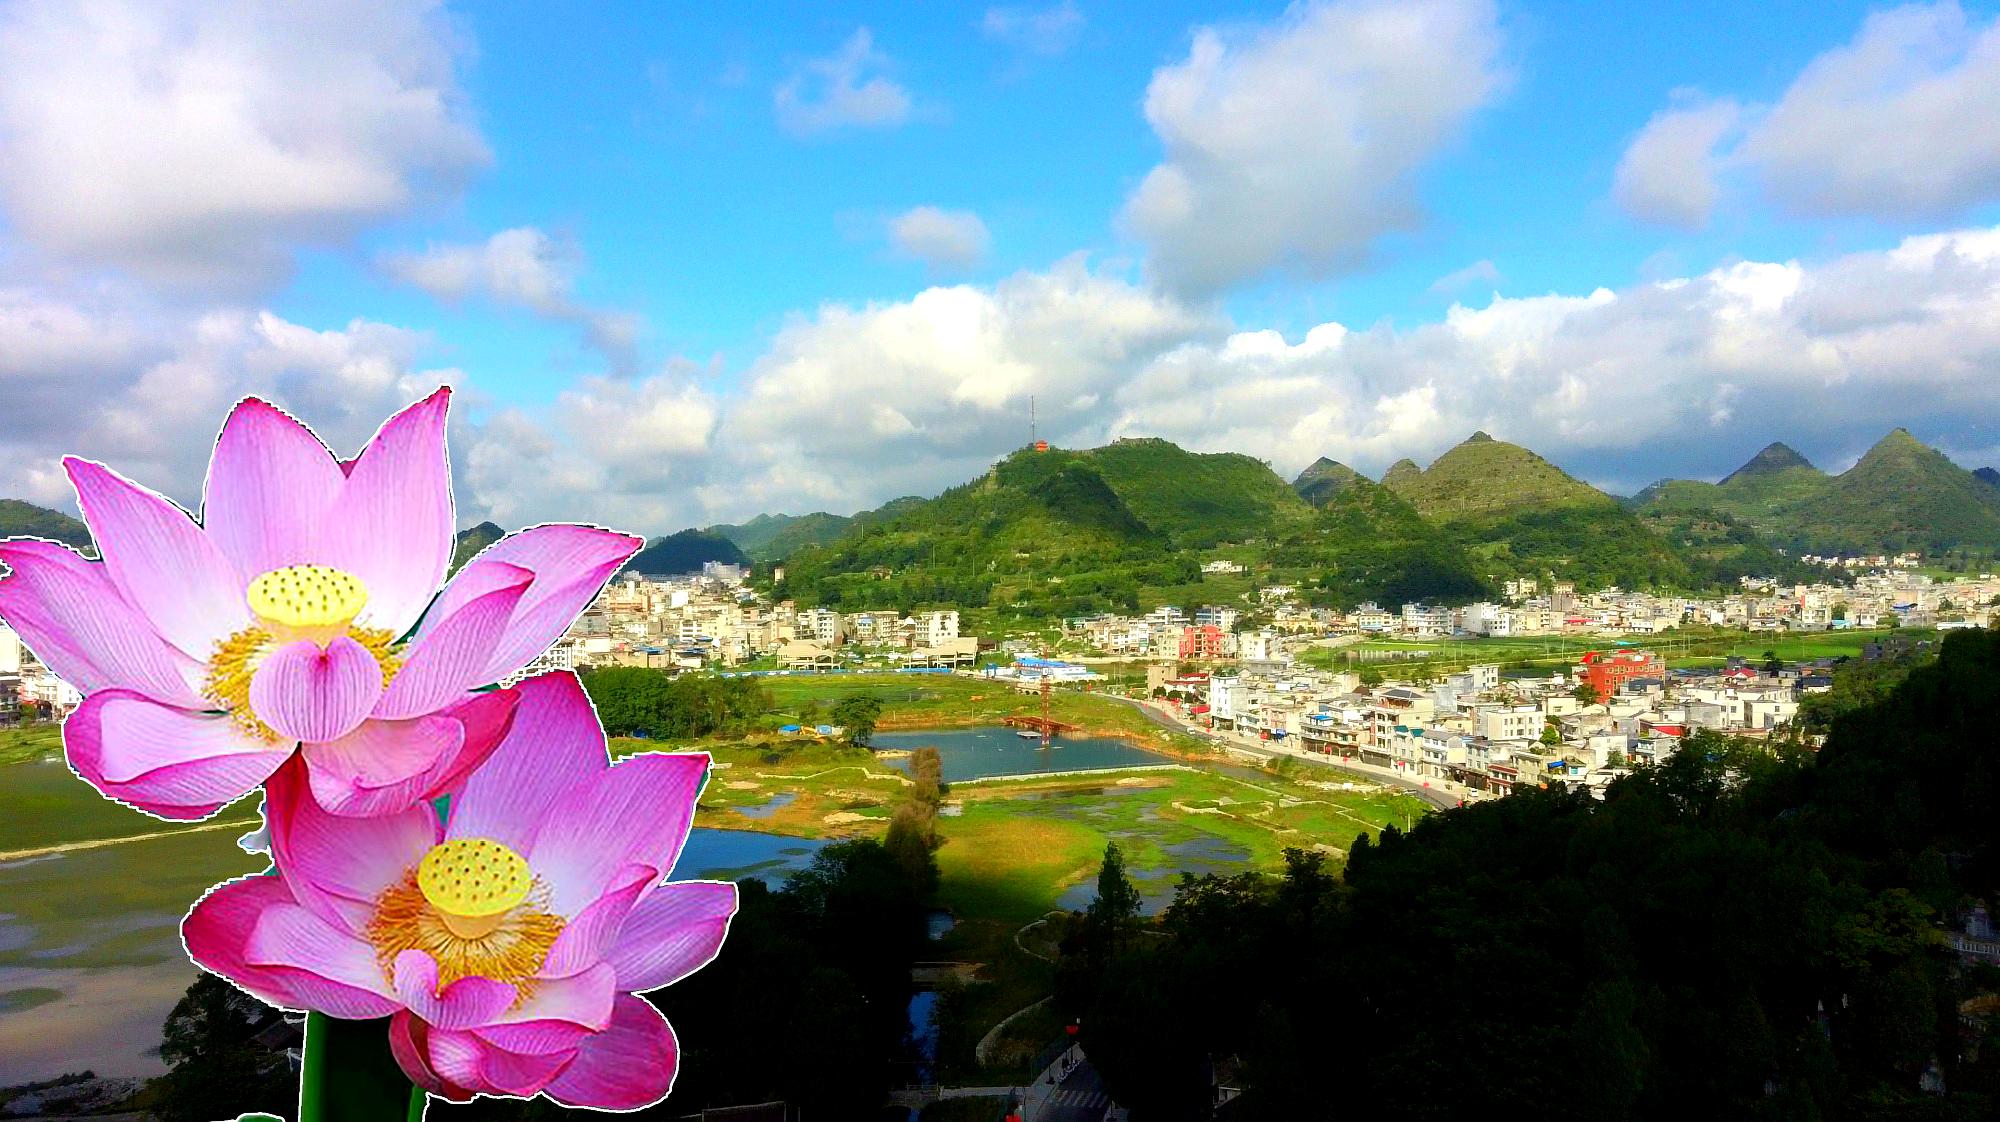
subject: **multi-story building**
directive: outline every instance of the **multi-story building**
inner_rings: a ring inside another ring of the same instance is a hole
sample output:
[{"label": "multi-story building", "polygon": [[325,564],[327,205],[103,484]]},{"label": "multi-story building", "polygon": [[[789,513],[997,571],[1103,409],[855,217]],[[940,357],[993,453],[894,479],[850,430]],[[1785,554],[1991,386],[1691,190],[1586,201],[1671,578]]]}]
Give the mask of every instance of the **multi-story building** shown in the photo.
[{"label": "multi-story building", "polygon": [[1177,645],[1178,659],[1190,661],[1213,661],[1225,657],[1225,641],[1228,635],[1214,624],[1191,624],[1181,628]]},{"label": "multi-story building", "polygon": [[1655,652],[1628,649],[1608,652],[1589,652],[1584,655],[1578,670],[1579,676],[1593,688],[1600,700],[1612,697],[1625,682],[1640,678],[1664,679],[1666,674],[1665,661]]}]

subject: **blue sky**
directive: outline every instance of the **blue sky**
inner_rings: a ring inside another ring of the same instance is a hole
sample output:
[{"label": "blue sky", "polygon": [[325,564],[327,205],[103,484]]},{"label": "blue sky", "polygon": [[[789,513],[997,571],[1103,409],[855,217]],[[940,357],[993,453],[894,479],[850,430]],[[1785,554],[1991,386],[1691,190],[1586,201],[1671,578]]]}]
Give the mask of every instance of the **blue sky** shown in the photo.
[{"label": "blue sky", "polygon": [[[646,317],[653,355],[719,356],[729,378],[788,316],[826,302],[897,301],[934,280],[986,282],[1081,251],[1117,264],[1142,254],[1116,227],[1119,204],[1161,154],[1140,106],[1151,71],[1185,54],[1192,26],[1269,20],[1284,4],[1078,6],[1085,24],[1062,56],[1043,57],[982,35],[979,5],[758,5],[751,11],[595,2],[566,9],[559,31],[539,5],[475,4],[454,11],[478,50],[464,83],[495,160],[462,199],[366,238],[361,251],[314,254],[275,305],[284,314],[334,323],[351,316],[436,322],[453,358],[519,401],[544,400],[561,386],[549,366],[588,367],[561,329],[478,308],[440,309],[422,293],[384,286],[365,254],[427,240],[465,241],[520,224],[567,233],[589,258],[581,295]],[[1630,5],[1567,3],[1503,8],[1512,84],[1422,176],[1426,226],[1386,241],[1375,266],[1330,280],[1281,275],[1224,296],[1233,319],[1295,333],[1320,322],[1435,321],[1454,297],[1483,299],[1493,281],[1436,292],[1435,281],[1480,261],[1492,261],[1508,294],[1585,291],[1742,257],[1776,261],[1878,247],[1923,224],[1792,221],[1768,207],[1749,207],[1700,233],[1680,235],[1630,221],[1608,202],[1614,167],[1626,142],[1680,86],[1773,99],[1813,55],[1850,37],[1870,6],[1833,3]],[[861,26],[894,61],[888,73],[917,99],[911,124],[800,139],[773,117],[770,90],[799,60],[827,54]],[[975,268],[937,273],[887,250],[880,229],[884,217],[927,202],[978,212],[993,232],[992,254]]]},{"label": "blue sky", "polygon": [[[0,491],[58,502],[52,456],[75,445],[185,496],[198,486],[200,433],[238,393],[269,393],[350,445],[397,401],[441,380],[461,384],[455,444],[466,517],[622,519],[649,533],[769,509],[848,509],[959,482],[1019,441],[1026,396],[1036,394],[1050,434],[1079,443],[1153,432],[1199,448],[1252,451],[1287,473],[1326,453],[1373,472],[1405,454],[1425,461],[1478,426],[1531,446],[1602,486],[1629,489],[1668,474],[1719,475],[1774,438],[1837,470],[1896,423],[1976,466],[2000,449],[1995,405],[2000,215],[2000,38],[1994,5],[1487,3],[1483,0],[1342,0],[1311,4],[752,5],[333,4],[315,13],[104,1],[93,7],[0,0],[0,371],[20,385],[15,418],[0,423]],[[62,413],[77,381],[97,392],[105,420]]]}]

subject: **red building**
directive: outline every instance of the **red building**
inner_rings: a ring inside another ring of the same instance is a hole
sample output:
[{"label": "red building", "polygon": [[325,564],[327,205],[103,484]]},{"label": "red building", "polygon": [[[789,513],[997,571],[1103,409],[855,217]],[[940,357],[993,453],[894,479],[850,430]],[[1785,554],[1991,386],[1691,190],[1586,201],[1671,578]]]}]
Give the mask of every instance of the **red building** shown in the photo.
[{"label": "red building", "polygon": [[1582,656],[1581,673],[1587,683],[1592,686],[1600,700],[1611,698],[1626,681],[1643,678],[1665,679],[1666,669],[1663,658],[1654,652],[1637,650],[1619,650],[1610,652],[1589,652]]},{"label": "red building", "polygon": [[1224,632],[1216,625],[1189,625],[1183,629],[1178,649],[1178,657],[1182,660],[1217,660],[1222,658],[1224,653]]}]

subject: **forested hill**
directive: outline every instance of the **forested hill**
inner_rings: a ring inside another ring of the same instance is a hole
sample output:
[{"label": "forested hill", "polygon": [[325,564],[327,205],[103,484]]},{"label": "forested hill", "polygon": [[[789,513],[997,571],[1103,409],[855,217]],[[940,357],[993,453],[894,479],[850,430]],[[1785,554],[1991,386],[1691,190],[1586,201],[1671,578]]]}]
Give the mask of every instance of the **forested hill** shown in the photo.
[{"label": "forested hill", "polygon": [[1643,519],[1530,451],[1478,433],[1424,469],[1405,461],[1377,483],[1325,457],[1289,484],[1252,456],[1193,453],[1161,439],[1124,439],[1094,450],[1016,451],[979,478],[930,500],[906,499],[853,517],[842,534],[822,544],[801,543],[785,554],[787,582],[776,592],[808,604],[911,608],[938,605],[997,608],[1022,616],[1060,616],[1204,599],[1220,603],[1244,590],[1204,580],[1200,565],[1217,557],[1249,566],[1263,583],[1296,583],[1314,602],[1349,605],[1365,600],[1461,602],[1495,594],[1499,582],[1517,576],[1574,580],[1579,587],[1696,589],[1730,584],[1746,573],[1790,575],[1797,566],[1766,546],[1754,530],[1730,520]]},{"label": "forested hill", "polygon": [[651,577],[674,576],[700,572],[704,564],[711,561],[737,565],[748,565],[751,561],[732,541],[720,535],[694,528],[690,528],[651,541],[630,560],[625,569]]},{"label": "forested hill", "polygon": [[1616,782],[1603,802],[1559,790],[1529,790],[1354,841],[1343,869],[1323,854],[1292,851],[1287,876],[1207,876],[1184,883],[1158,923],[1092,914],[1066,946],[1056,1001],[1116,1099],[1138,1118],[1204,1118],[1212,1079],[1244,1089],[1227,1116],[1239,1122],[1333,1117],[1397,1120],[1514,1117],[1647,1122],[1689,1119],[1964,1120],[2000,1118],[2000,968],[1962,961],[1946,941],[1977,907],[2000,907],[2000,766],[1990,732],[2000,720],[2000,634],[1970,630],[1949,636],[1936,663],[1916,670],[1883,698],[1837,716],[1823,749],[1698,734],[1667,762]]},{"label": "forested hill", "polygon": [[93,540],[86,526],[80,521],[67,515],[16,499],[0,499],[0,538],[16,536],[37,537],[58,541],[87,552],[93,551]]},{"label": "forested hill", "polygon": [[1399,460],[1378,483],[1324,456],[1288,484],[1259,459],[1231,453],[1194,453],[1159,439],[1124,439],[1096,449],[1015,452],[981,478],[931,499],[905,498],[848,519],[816,515],[719,528],[752,543],[746,551],[790,562],[785,593],[803,602],[909,608],[937,604],[999,607],[1024,616],[1078,614],[1147,604],[1238,597],[1243,589],[1203,579],[1200,565],[1218,558],[1246,565],[1265,583],[1297,583],[1322,602],[1348,604],[1364,599],[1459,601],[1493,594],[1499,582],[1516,577],[1573,580],[1577,586],[1690,591],[1734,586],[1743,575],[1798,580],[1824,575],[1796,560],[1798,552],[1931,548],[2000,549],[2000,488],[1897,429],[1842,475],[1828,476],[1784,443],[1770,444],[1719,484],[1667,480],[1622,503],[1527,449],[1477,432],[1426,466]]},{"label": "forested hill", "polygon": [[1773,444],[1719,483],[1665,479],[1634,496],[1629,505],[1642,512],[1719,512],[1757,529],[1778,544],[1799,551],[1841,553],[1947,549],[2000,550],[2000,489],[1976,472],[1966,470],[1898,428],[1874,445],[1851,469],[1839,475],[1826,475],[1784,444]]}]

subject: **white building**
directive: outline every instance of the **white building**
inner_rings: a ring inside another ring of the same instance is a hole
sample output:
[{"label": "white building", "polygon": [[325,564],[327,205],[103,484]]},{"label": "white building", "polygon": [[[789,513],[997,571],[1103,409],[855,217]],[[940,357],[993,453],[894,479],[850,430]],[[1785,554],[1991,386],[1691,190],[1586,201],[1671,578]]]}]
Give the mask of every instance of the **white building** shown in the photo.
[{"label": "white building", "polygon": [[0,624],[0,673],[9,674],[19,674],[21,670],[23,648],[17,633],[4,624]]}]

